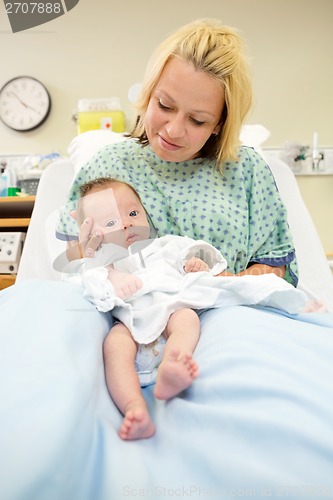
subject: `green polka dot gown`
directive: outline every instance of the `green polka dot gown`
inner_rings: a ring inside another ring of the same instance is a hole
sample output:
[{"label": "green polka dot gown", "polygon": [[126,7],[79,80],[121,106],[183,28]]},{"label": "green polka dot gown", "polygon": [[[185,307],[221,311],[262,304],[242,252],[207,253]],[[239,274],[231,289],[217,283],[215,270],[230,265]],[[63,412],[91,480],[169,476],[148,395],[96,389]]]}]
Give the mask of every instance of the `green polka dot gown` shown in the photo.
[{"label": "green polka dot gown", "polygon": [[216,162],[206,158],[199,158],[188,161],[175,163],[162,160],[149,147],[143,147],[131,138],[122,142],[111,144],[99,151],[78,173],[70,191],[69,202],[61,214],[57,234],[61,238],[69,238],[77,236],[77,225],[70,215],[70,210],[74,208],[79,194],[78,189],[83,183],[98,177],[111,177],[130,183],[138,192],[158,236],[169,234],[186,235],[194,239],[202,239],[215,246],[226,257],[229,272],[237,273],[247,268],[252,263],[261,263],[276,266],[287,265],[285,280],[297,285],[297,266],[292,238],[288,225],[286,210],[278,192],[273,176],[268,166],[259,154],[250,147],[240,147],[238,161],[224,163],[222,173],[216,168]]}]

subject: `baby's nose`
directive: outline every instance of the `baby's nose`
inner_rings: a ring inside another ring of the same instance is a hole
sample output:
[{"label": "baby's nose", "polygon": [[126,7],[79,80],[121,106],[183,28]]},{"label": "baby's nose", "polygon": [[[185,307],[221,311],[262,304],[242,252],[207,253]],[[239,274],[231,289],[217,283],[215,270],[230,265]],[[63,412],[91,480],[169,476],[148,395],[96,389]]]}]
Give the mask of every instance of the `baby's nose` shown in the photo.
[{"label": "baby's nose", "polygon": [[132,226],[133,225],[131,220],[127,219],[123,219],[125,220],[122,220],[123,229],[127,229],[127,228]]}]

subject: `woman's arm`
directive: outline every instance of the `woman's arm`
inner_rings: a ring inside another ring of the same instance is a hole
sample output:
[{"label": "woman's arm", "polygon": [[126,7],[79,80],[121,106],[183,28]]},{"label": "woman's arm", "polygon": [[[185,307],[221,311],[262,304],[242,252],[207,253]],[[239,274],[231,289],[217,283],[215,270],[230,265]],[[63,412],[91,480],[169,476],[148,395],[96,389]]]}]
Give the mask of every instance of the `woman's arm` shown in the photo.
[{"label": "woman's arm", "polygon": [[253,275],[257,275],[268,274],[273,273],[279,277],[283,278],[285,276],[286,270],[286,266],[282,266],[274,267],[263,264],[253,264],[245,270],[237,274],[234,274],[227,271],[224,271],[218,275],[216,276],[238,276]]}]

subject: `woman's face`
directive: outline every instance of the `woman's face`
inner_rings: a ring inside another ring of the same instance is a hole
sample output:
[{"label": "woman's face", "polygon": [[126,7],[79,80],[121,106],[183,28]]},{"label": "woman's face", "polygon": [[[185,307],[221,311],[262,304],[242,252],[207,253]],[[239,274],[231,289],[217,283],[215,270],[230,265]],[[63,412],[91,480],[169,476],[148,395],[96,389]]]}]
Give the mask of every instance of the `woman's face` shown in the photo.
[{"label": "woman's face", "polygon": [[177,57],[173,57],[165,66],[160,78],[151,97],[144,120],[145,130],[150,144],[155,153],[163,160],[177,162],[189,160],[199,156],[199,152],[212,134],[218,133],[220,127],[219,123],[224,104],[224,93],[219,84],[208,74],[202,71],[196,71],[193,65]]}]

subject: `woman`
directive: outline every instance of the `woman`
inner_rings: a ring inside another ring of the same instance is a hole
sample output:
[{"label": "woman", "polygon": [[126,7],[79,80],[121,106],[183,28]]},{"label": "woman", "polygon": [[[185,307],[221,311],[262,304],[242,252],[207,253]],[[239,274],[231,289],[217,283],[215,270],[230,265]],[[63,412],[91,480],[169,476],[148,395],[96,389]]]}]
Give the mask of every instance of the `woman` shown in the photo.
[{"label": "woman", "polygon": [[[268,166],[256,152],[249,148],[239,146],[240,128],[251,106],[252,94],[248,66],[240,38],[234,30],[221,26],[213,21],[197,21],[181,28],[160,45],[149,62],[138,103],[136,124],[130,134],[131,140],[108,146],[97,154],[79,173],[73,185],[70,196],[72,203],[79,197],[79,185],[100,176],[112,176],[135,186],[149,214],[152,224],[161,236],[167,234],[186,235],[195,239],[202,239],[216,246],[227,259],[229,269],[221,275],[274,273],[295,285],[297,284],[297,268],[294,249],[285,211]],[[102,234],[89,235],[93,221],[87,218],[81,229],[79,251],[76,242],[70,241],[68,256],[71,260],[79,255],[89,256],[97,249],[103,238]],[[68,239],[75,238],[75,227],[68,208],[58,232]]]}]

